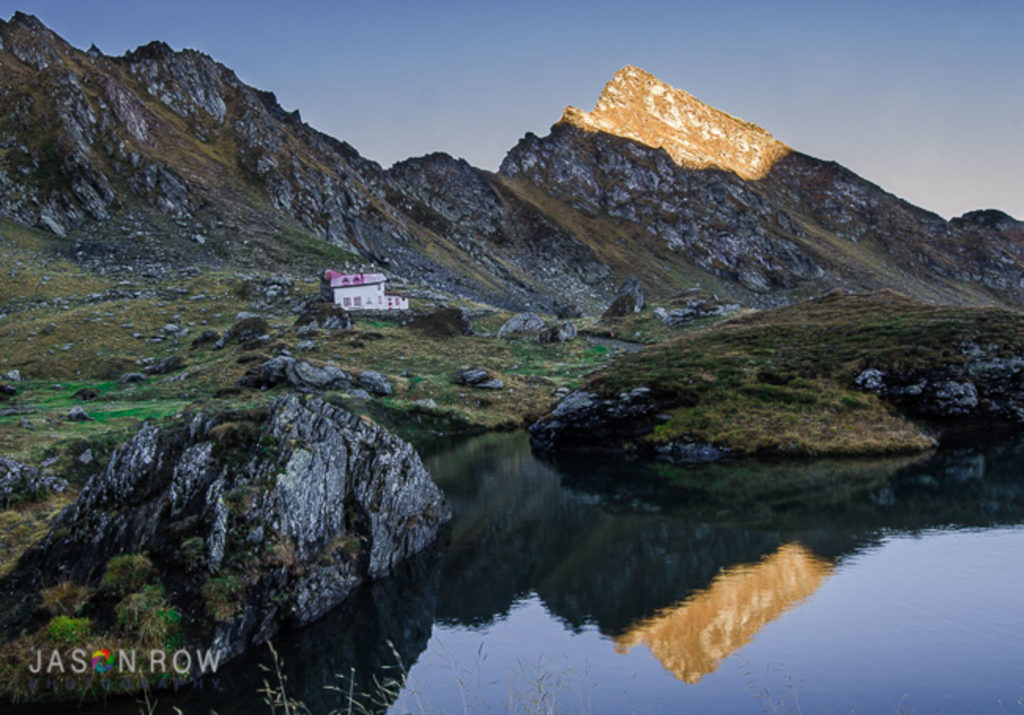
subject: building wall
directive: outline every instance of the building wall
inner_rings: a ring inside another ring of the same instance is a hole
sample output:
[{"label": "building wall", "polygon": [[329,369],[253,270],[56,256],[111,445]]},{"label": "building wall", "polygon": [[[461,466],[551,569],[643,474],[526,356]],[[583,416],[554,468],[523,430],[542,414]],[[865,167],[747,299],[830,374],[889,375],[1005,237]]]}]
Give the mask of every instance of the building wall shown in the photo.
[{"label": "building wall", "polygon": [[386,309],[387,304],[383,283],[374,284],[334,287],[334,303],[351,310],[368,309]]}]

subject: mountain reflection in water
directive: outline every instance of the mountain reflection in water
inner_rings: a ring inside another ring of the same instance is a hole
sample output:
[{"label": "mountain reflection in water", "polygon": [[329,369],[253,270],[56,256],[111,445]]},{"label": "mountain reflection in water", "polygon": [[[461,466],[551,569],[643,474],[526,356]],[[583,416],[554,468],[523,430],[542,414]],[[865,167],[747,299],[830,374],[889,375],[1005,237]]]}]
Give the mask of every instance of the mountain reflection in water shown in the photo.
[{"label": "mountain reflection in water", "polygon": [[796,542],[785,544],[758,563],[731,567],[717,575],[708,588],[697,591],[679,605],[667,608],[652,617],[638,622],[613,639],[617,652],[625,653],[638,644],[645,644],[666,669],[685,682],[694,683],[715,670],[719,662],[747,644],[769,622],[777,618],[814,592],[832,571],[833,565]]},{"label": "mountain reflection in water", "polygon": [[[812,679],[802,696],[818,710],[896,711],[902,706],[882,686],[865,689],[848,673],[878,664],[877,680],[939,694],[955,679],[960,699],[914,702],[917,709],[959,711],[984,699],[1022,697],[1004,684],[1024,671],[1024,617],[1017,606],[1024,576],[990,565],[998,558],[1020,560],[1014,534],[984,542],[977,535],[1024,522],[1024,442],[1012,440],[919,456],[877,460],[792,462],[742,461],[681,470],[612,460],[543,460],[532,454],[524,434],[491,434],[422,448],[425,463],[450,500],[455,515],[448,540],[399,570],[398,576],[367,586],[339,610],[307,628],[277,638],[291,695],[309,704],[313,712],[346,711],[346,695],[327,685],[365,691],[395,672],[396,661],[409,670],[409,682],[396,702],[393,694],[362,702],[370,710],[425,711],[504,710],[511,673],[522,672],[524,662],[565,658],[583,690],[600,694],[604,712],[643,710],[747,712],[756,707],[735,661],[756,652],[769,664],[796,659]],[[220,687],[161,696],[158,712],[265,712],[259,691],[267,650],[258,648],[219,673]],[[878,557],[909,534],[913,543],[934,544],[930,558],[948,558],[941,568]],[[876,633],[876,642],[862,642],[861,631],[883,623],[891,631],[916,625],[916,635]],[[82,712],[138,712],[134,701],[82,707]],[[958,575],[957,547],[976,568],[969,583]],[[879,591],[904,589],[893,601],[878,600]],[[898,612],[930,598],[929,611]],[[988,604],[984,612],[961,607],[979,599]],[[813,611],[813,626],[791,626]],[[784,633],[784,647],[765,637]],[[886,637],[893,662],[881,656]],[[834,664],[826,671],[813,670],[824,661]],[[933,658],[926,668],[906,666]],[[947,672],[921,680],[924,671]]]}]

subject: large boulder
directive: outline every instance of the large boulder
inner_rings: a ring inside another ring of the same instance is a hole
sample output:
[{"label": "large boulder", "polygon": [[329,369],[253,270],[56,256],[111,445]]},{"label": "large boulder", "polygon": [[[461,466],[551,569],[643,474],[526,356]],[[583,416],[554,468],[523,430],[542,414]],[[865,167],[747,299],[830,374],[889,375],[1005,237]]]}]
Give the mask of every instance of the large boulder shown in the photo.
[{"label": "large boulder", "polygon": [[264,318],[257,316],[242,318],[232,325],[214,345],[217,350],[231,343],[247,344],[264,339],[269,339],[269,325]]},{"label": "large boulder", "polygon": [[632,299],[633,312],[639,312],[643,310],[645,303],[643,290],[641,282],[638,278],[630,277],[625,280],[618,288],[615,298],[629,295]]},{"label": "large boulder", "polygon": [[534,313],[530,312],[524,312],[514,316],[504,323],[499,329],[497,333],[498,337],[514,337],[525,333],[536,334],[545,328],[544,320]]},{"label": "large boulder", "polygon": [[602,319],[627,316],[637,312],[635,297],[628,293],[615,296],[603,314]]},{"label": "large boulder", "polygon": [[298,389],[308,391],[318,391],[352,388],[354,381],[352,376],[337,366],[300,360],[287,356],[278,356],[263,363],[258,367],[250,369],[239,381],[240,386],[261,389],[266,389],[287,382]]},{"label": "large boulder", "polygon": [[578,333],[576,326],[571,321],[562,321],[542,330],[538,335],[538,341],[542,343],[565,342],[573,340],[577,337]]},{"label": "large boulder", "polygon": [[0,456],[0,508],[6,509],[17,503],[37,500],[49,494],[61,492],[67,489],[67,484],[66,480],[42,472],[37,468],[26,465],[6,457]]},{"label": "large boulder", "polygon": [[937,367],[908,370],[884,370],[872,367],[862,370],[854,379],[854,388],[873,393],[891,402],[903,413],[912,417],[940,420],[968,420],[980,423],[997,422],[1012,424],[1024,424],[1024,357],[999,354],[998,349],[983,348],[976,345],[963,345],[960,350],[964,361]]},{"label": "large boulder", "polygon": [[[302,625],[315,620],[346,599],[361,583],[387,575],[401,562],[433,543],[451,510],[413,448],[384,429],[322,399],[290,395],[261,410],[220,415],[198,413],[163,427],[148,423],[114,453],[105,469],[87,481],[74,504],[59,516],[48,536],[24,555],[13,572],[0,585],[7,601],[0,609],[7,633],[28,624],[40,589],[62,581],[96,586],[113,556],[146,554],[173,607],[181,611],[188,646],[213,649],[228,658],[271,638],[283,624]],[[110,607],[102,591],[82,611],[88,618]]]},{"label": "large boulder", "polygon": [[561,449],[580,451],[617,451],[622,449],[624,444],[653,431],[659,420],[658,414],[666,404],[644,386],[640,386],[615,396],[606,397],[586,390],[577,390],[566,395],[549,414],[529,427],[531,444],[541,452]]}]

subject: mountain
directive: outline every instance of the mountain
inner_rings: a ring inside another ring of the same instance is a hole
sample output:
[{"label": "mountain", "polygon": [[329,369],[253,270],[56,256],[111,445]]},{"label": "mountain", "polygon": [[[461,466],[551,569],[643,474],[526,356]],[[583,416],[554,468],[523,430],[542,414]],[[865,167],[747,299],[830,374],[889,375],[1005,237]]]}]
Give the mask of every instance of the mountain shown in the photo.
[{"label": "mountain", "polygon": [[[577,285],[590,302],[610,289],[590,287],[609,273],[553,221],[510,197],[502,198],[480,173],[449,157],[428,157],[387,172],[348,145],[306,126],[297,112],[285,112],[272,94],[244,85],[231,70],[202,53],[154,42],[119,57],[107,57],[94,47],[87,52],[75,49],[33,17],[18,13],[0,28],[0,216],[68,238],[67,254],[97,266],[160,270],[182,265],[224,265],[281,270],[319,241],[350,251],[353,264],[384,266],[409,280],[503,305],[533,305],[550,310]],[[443,181],[453,193],[437,201],[427,184]],[[548,245],[559,247],[566,241],[573,245],[546,261]],[[560,270],[557,283],[546,277]]]},{"label": "mountain", "polygon": [[385,170],[347,144],[317,131],[280,106],[273,94],[246,85],[228,68],[202,53],[153,42],[117,58],[74,48],[32,16],[19,13],[0,25],[0,217],[54,233],[65,255],[97,270],[161,272],[183,266],[233,266],[267,270],[315,271],[328,261],[381,267],[406,281],[508,307],[566,313],[601,311],[622,279],[636,274],[654,297],[666,297],[697,285],[754,307],[783,303],[841,288],[858,292],[890,287],[929,301],[1019,305],[1024,298],[1024,224],[997,212],[974,212],[951,222],[902,201],[842,167],[795,152],[758,127],[725,114],[631,66],[614,75],[591,114],[570,107],[544,139],[528,133],[509,153],[496,174],[441,153],[410,159]]},{"label": "mountain", "polygon": [[891,288],[932,301],[1021,304],[1023,281],[1024,224],[998,212],[974,212],[951,222],[907,203],[835,163],[822,161],[790,149],[764,130],[712,108],[635,67],[625,67],[609,82],[591,114],[569,107],[547,137],[526,136],[505,158],[500,173],[516,184],[538,189],[568,209],[617,229],[635,253],[635,266],[650,281],[694,278],[730,296],[758,306],[819,293],[835,288],[863,291]]}]

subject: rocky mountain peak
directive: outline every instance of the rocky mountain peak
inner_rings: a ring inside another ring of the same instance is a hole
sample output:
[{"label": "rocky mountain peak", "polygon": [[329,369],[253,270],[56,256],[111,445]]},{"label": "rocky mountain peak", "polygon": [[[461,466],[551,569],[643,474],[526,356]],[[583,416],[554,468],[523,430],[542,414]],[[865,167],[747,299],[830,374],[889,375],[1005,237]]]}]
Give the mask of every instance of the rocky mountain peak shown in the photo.
[{"label": "rocky mountain peak", "polygon": [[70,51],[70,46],[48,28],[35,16],[16,11],[7,23],[0,19],[0,50],[7,50],[17,57],[17,59],[39,71],[62,62],[61,56]]},{"label": "rocky mountain peak", "polygon": [[40,33],[52,36],[52,32],[34,15],[24,13],[20,11],[15,11],[8,23],[14,27],[23,28],[28,31]]},{"label": "rocky mountain peak", "polygon": [[686,92],[672,87],[644,70],[634,66],[627,66],[617,72],[605,87],[592,112],[586,112],[571,106],[566,108],[559,124],[566,124],[590,131],[604,132],[663,149],[681,166],[701,169],[715,167],[731,171],[745,179],[761,179],[777,160],[789,153],[790,149],[762,128],[709,106]]},{"label": "rocky mountain peak", "polygon": [[143,45],[142,45],[124,54],[127,61],[164,60],[171,59],[176,53],[166,42],[155,40]]}]

